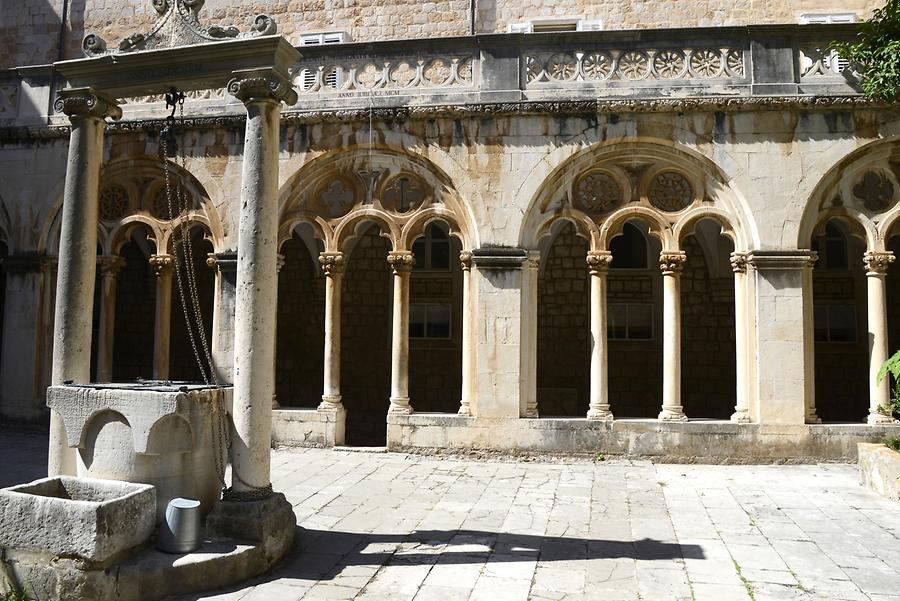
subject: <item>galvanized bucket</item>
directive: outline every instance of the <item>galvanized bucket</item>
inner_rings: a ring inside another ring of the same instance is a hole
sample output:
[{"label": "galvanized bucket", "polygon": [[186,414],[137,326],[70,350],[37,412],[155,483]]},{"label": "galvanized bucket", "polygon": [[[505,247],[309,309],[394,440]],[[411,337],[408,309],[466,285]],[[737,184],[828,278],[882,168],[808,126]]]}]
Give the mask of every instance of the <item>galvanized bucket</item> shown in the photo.
[{"label": "galvanized bucket", "polygon": [[165,514],[165,518],[161,524],[156,547],[163,552],[180,554],[192,552],[200,546],[202,534],[202,520],[201,505],[200,500],[180,498],[174,498],[168,503]]}]

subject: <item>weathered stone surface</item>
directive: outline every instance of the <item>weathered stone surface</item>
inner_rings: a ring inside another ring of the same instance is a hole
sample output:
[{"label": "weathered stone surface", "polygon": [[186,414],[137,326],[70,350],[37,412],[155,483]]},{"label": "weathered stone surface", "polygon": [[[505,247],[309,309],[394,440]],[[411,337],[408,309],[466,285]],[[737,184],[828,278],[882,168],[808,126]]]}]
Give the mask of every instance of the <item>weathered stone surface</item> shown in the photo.
[{"label": "weathered stone surface", "polygon": [[882,444],[858,443],[858,459],[860,484],[869,488],[890,499],[900,501],[900,453],[895,451]]},{"label": "weathered stone surface", "polygon": [[0,548],[41,551],[53,556],[72,556],[93,562],[104,562],[119,553],[142,544],[148,539],[155,525],[156,503],[156,490],[149,485],[62,476],[44,479],[0,490]]}]

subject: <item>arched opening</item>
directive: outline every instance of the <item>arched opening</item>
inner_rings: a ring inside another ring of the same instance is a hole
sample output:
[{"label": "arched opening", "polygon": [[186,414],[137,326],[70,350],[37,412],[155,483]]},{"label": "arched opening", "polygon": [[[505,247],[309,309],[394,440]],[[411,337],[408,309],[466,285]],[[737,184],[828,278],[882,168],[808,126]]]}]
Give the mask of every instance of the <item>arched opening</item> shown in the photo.
[{"label": "arched opening", "polygon": [[409,322],[409,373],[410,397],[416,412],[457,413],[462,393],[462,270],[458,258],[462,248],[458,238],[449,235],[444,223],[432,223],[427,226],[422,236],[413,243],[412,249],[416,262],[411,275]]},{"label": "arched opening", "polygon": [[149,264],[149,256],[155,252],[155,243],[149,238],[150,232],[146,226],[138,225],[132,231],[118,253],[126,262],[118,276],[113,353],[113,380],[117,382],[128,382],[140,378],[152,378],[154,345],[154,321],[156,297],[155,276]]},{"label": "arched opening", "polygon": [[736,394],[736,371],[734,277],[729,258],[734,249],[732,241],[721,233],[721,226],[713,220],[706,219],[698,222],[692,235],[686,237],[681,244],[687,258],[681,278],[681,310],[682,404],[686,415],[691,418],[729,419],[735,408]]},{"label": "arched opening", "polygon": [[346,412],[346,444],[353,446],[382,446],[386,444],[386,421],[390,392],[391,360],[391,274],[386,258],[391,249],[391,244],[376,225],[362,225],[352,247],[345,249],[345,271],[342,284],[341,323],[341,391]]},{"label": "arched opening", "polygon": [[657,239],[649,235],[647,225],[639,220],[630,220],[623,225],[622,234],[610,240],[610,249],[613,258],[607,278],[607,335],[609,347],[609,397],[613,416],[649,418],[656,417],[660,410],[662,394],[662,276],[655,259],[661,251],[661,245]]},{"label": "arched opening", "polygon": [[[208,254],[213,252],[213,247],[207,238],[208,234],[203,227],[194,226],[189,230],[191,264],[186,263],[187,247],[181,240],[180,227],[174,238],[172,252],[176,259],[173,269],[180,269],[181,289],[179,290],[179,273],[172,273],[171,329],[169,359],[169,378],[175,381],[203,381],[203,375],[197,363],[195,352],[199,355],[205,371],[209,369],[200,336],[200,324],[207,343],[207,349],[211,343],[215,280],[214,270],[207,264]],[[181,299],[188,304],[188,314],[191,321],[190,326],[193,337],[192,343]],[[199,308],[201,324],[196,323],[195,301]],[[192,271],[196,288],[192,291],[191,274]]]},{"label": "arched opening", "polygon": [[851,234],[847,224],[837,219],[830,219],[812,240],[812,248],[819,256],[813,270],[813,291],[815,358],[815,403],[818,416],[825,422],[859,422],[866,418],[869,405],[867,319],[866,278],[862,258],[867,247],[863,240]]},{"label": "arched opening", "polygon": [[577,235],[575,227],[571,222],[562,223],[544,253],[538,279],[537,342],[537,393],[538,411],[541,416],[583,417],[587,413],[590,378],[589,302],[588,272],[586,258],[589,247],[587,241]]},{"label": "arched opening", "polygon": [[309,227],[301,227],[294,231],[291,237],[281,247],[283,261],[278,280],[278,307],[276,377],[276,392],[279,404],[285,407],[315,408],[320,404],[323,391],[323,358],[325,319],[325,279],[319,266],[317,241],[313,237]]},{"label": "arched opening", "polygon": [[886,240],[886,250],[893,252],[896,258],[894,263],[889,266],[886,276],[886,295],[888,338],[888,357],[900,350],[900,264],[895,261],[900,261],[900,227],[895,227]]},{"label": "arched opening", "polygon": [[99,244],[97,250],[98,263],[95,272],[95,281],[93,301],[91,343],[90,382],[98,382],[97,365],[97,361],[99,350],[99,342],[101,326],[101,309],[103,285],[102,278],[102,270],[100,264],[100,257],[103,255],[102,248]]}]

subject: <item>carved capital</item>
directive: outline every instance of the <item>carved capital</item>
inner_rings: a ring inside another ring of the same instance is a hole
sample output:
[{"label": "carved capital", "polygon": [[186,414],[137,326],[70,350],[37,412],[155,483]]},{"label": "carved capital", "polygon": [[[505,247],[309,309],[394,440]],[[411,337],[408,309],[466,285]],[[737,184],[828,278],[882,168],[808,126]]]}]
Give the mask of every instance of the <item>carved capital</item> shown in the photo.
[{"label": "carved capital", "polygon": [[866,274],[872,276],[885,275],[890,265],[896,258],[893,252],[887,251],[888,252],[869,251],[863,254],[863,260],[866,270]]},{"label": "carved capital", "polygon": [[124,258],[117,256],[103,256],[98,257],[97,264],[100,270],[101,276],[105,278],[115,278],[121,270],[126,265],[126,261]]},{"label": "carved capital", "polygon": [[319,254],[319,260],[323,272],[326,277],[337,276],[341,275],[344,271],[345,265],[344,256],[342,252],[324,252]]},{"label": "carved capital", "polygon": [[387,261],[395,274],[404,273],[409,273],[415,265],[415,259],[412,252],[408,251],[392,251],[388,253]]},{"label": "carved capital", "polygon": [[123,112],[114,99],[91,88],[75,88],[60,91],[57,96],[54,105],[56,111],[66,114],[70,119],[77,118],[94,118],[103,119],[110,117],[117,120],[121,118]]},{"label": "carved capital", "polygon": [[229,93],[245,103],[271,101],[278,102],[282,101],[289,105],[295,104],[299,98],[290,81],[269,70],[253,70],[255,71],[234,72],[235,77],[228,82],[227,89]]},{"label": "carved capital", "polygon": [[739,252],[733,252],[730,256],[730,263],[734,273],[746,273],[748,264],[748,260],[747,253]]},{"label": "carved capital", "polygon": [[670,251],[660,253],[659,262],[661,272],[665,275],[677,274],[681,272],[686,262],[686,254],[682,251]]},{"label": "carved capital", "polygon": [[237,256],[235,252],[226,252],[222,253],[208,253],[206,262],[208,267],[216,269],[220,272],[235,273],[237,266]]},{"label": "carved capital", "polygon": [[174,264],[175,256],[165,254],[161,255],[157,254],[150,256],[149,261],[150,266],[152,267],[156,276],[170,275]]},{"label": "carved capital", "polygon": [[586,261],[591,275],[595,275],[604,274],[608,271],[613,259],[611,252],[607,251],[589,251],[586,257]]},{"label": "carved capital", "polygon": [[463,271],[470,271],[473,263],[473,255],[471,251],[461,251],[459,257],[461,267]]}]

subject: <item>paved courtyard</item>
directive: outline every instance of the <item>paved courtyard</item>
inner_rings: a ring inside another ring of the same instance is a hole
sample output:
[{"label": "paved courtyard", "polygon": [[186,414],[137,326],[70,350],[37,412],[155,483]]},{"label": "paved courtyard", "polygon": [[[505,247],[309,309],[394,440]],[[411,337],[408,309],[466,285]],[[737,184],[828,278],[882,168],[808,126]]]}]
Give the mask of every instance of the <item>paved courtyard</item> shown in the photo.
[{"label": "paved courtyard", "polygon": [[[288,601],[328,599],[439,600],[712,600],[900,600],[900,506],[858,487],[856,466],[714,466],[656,465],[642,461],[483,461],[440,459],[393,454],[319,450],[279,450],[273,452],[273,482],[293,503],[298,521],[296,550],[273,572],[249,584],[224,591],[184,597],[178,601]],[[41,476],[46,455],[43,436],[0,433],[0,486]]]}]

